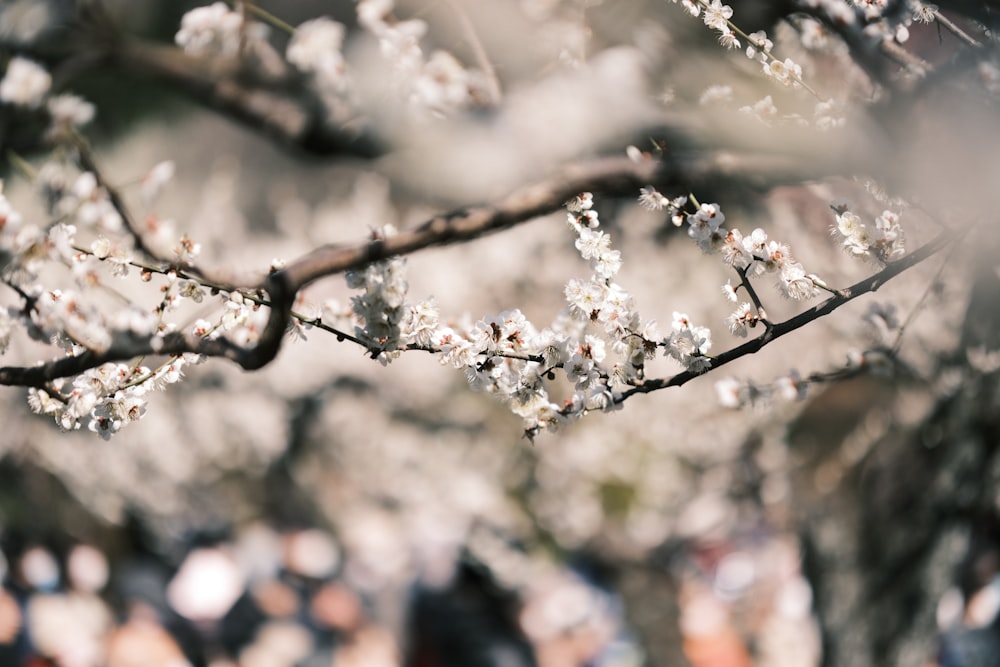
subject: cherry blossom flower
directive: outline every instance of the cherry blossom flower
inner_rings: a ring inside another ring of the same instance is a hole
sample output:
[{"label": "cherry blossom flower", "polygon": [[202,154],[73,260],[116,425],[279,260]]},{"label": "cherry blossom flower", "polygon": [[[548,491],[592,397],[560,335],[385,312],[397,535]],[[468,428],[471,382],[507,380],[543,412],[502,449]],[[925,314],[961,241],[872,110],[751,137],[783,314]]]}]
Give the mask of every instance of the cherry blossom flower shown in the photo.
[{"label": "cherry blossom flower", "polygon": [[697,242],[704,252],[709,253],[714,251],[724,241],[726,232],[721,226],[725,220],[725,216],[717,203],[703,203],[695,213],[686,217],[689,224],[688,235]]},{"label": "cherry blossom flower", "polygon": [[233,10],[225,3],[220,1],[208,6],[192,9],[183,16],[180,29],[175,36],[176,43],[191,55],[214,55],[233,56],[240,50],[243,16],[238,12]]},{"label": "cherry blossom flower", "polygon": [[694,372],[703,372],[710,368],[711,360],[706,356],[712,344],[710,329],[692,325],[687,315],[682,313],[674,312],[673,319],[673,331],[666,343],[666,353],[678,361],[688,369]]},{"label": "cherry blossom flower", "polygon": [[780,272],[779,289],[784,297],[794,300],[803,300],[815,296],[819,291],[811,276],[807,275],[802,265],[796,262],[786,262],[781,267]]},{"label": "cherry blossom flower", "polygon": [[727,232],[722,244],[721,249],[722,257],[724,262],[736,269],[744,269],[748,267],[753,260],[753,254],[747,248],[741,232],[737,229],[730,229]]},{"label": "cherry blossom flower", "polygon": [[471,105],[474,100],[473,92],[481,86],[474,73],[469,71],[452,55],[446,51],[438,50],[433,52],[423,65],[418,75],[411,81],[412,89],[411,101],[419,106],[444,114],[449,114]]},{"label": "cherry blossom flower", "polygon": [[662,210],[670,205],[670,199],[663,195],[651,186],[647,186],[640,189],[640,195],[638,199],[640,206],[648,210],[655,211]]},{"label": "cherry blossom flower", "polygon": [[433,300],[426,300],[410,306],[401,324],[401,330],[403,339],[421,346],[430,346],[435,336],[439,323],[439,315],[438,310]]},{"label": "cherry blossom flower", "polygon": [[63,94],[49,98],[47,108],[55,126],[63,128],[77,128],[88,124],[94,117],[96,112],[94,106],[82,98],[71,94]]},{"label": "cherry blossom flower", "polygon": [[801,67],[790,58],[787,58],[783,61],[775,59],[763,63],[763,70],[766,75],[787,86],[798,86],[801,80],[802,72]]},{"label": "cherry blossom flower", "polygon": [[321,87],[341,91],[348,87],[347,66],[341,51],[346,30],[343,25],[326,17],[322,17],[305,22],[298,26],[286,50],[286,60],[304,72],[313,73]]},{"label": "cherry blossom flower", "polygon": [[727,300],[735,304],[738,300],[738,296],[736,292],[736,288],[732,285],[730,280],[727,280],[726,284],[722,286],[722,290]]},{"label": "cherry blossom flower", "polygon": [[726,377],[717,381],[714,386],[719,404],[724,407],[736,409],[742,407],[747,402],[747,398],[745,388],[745,384],[734,378],[730,377]]},{"label": "cherry blossom flower", "polygon": [[[697,18],[701,13],[701,7],[693,0],[681,0],[682,5],[693,17]],[[675,2],[677,0],[672,0]]]},{"label": "cherry blossom flower", "polygon": [[783,399],[788,401],[805,400],[809,383],[803,380],[797,371],[793,370],[786,375],[775,381],[774,386],[777,395]]},{"label": "cherry blossom flower", "polygon": [[17,319],[13,316],[9,308],[0,308],[0,355],[5,354],[9,346],[13,332],[17,323]]},{"label": "cherry blossom flower", "polygon": [[164,188],[173,178],[175,171],[175,165],[173,161],[167,160],[158,163],[151,168],[143,178],[141,184],[141,196],[144,202],[148,205],[154,202]]},{"label": "cherry blossom flower", "polygon": [[727,27],[720,31],[719,42],[724,48],[731,49],[741,49],[741,43],[734,32]]},{"label": "cherry blossom flower", "polygon": [[30,108],[35,108],[39,106],[50,89],[52,82],[51,75],[39,64],[26,58],[15,56],[8,64],[6,72],[0,83],[0,101],[7,103]]},{"label": "cherry blossom flower", "polygon": [[726,85],[713,85],[704,90],[699,98],[699,105],[703,106],[718,105],[732,101],[733,91],[732,86]]},{"label": "cherry blossom flower", "polygon": [[731,7],[722,4],[721,0],[711,0],[710,5],[704,9],[703,20],[706,26],[721,31],[728,29],[727,22],[733,15],[733,11]]},{"label": "cherry blossom flower", "polygon": [[746,51],[746,56],[751,59],[756,58],[762,62],[766,62],[769,53],[773,47],[773,42],[769,39],[764,31],[756,31],[748,35],[749,39]]},{"label": "cherry blossom flower", "polygon": [[582,319],[589,320],[593,314],[599,312],[604,302],[606,287],[593,281],[587,281],[571,278],[567,283],[564,291],[566,299],[569,304],[571,314]]},{"label": "cherry blossom flower", "polygon": [[739,305],[737,309],[726,318],[726,322],[730,331],[734,336],[741,337],[746,337],[748,334],[748,328],[757,324],[757,317],[753,310],[752,304],[745,302]]},{"label": "cherry blossom flower", "polygon": [[589,192],[585,192],[566,202],[565,206],[570,213],[580,213],[593,207],[593,195]]},{"label": "cherry blossom flower", "polygon": [[367,29],[374,32],[384,25],[384,19],[394,7],[394,0],[359,0],[356,10],[359,22],[363,26]]},{"label": "cherry blossom flower", "polygon": [[179,296],[190,299],[196,303],[200,303],[203,301],[205,293],[200,284],[192,280],[181,280],[178,286],[179,287],[178,292]]},{"label": "cherry blossom flower", "polygon": [[586,228],[582,228],[579,233],[579,237],[574,244],[584,259],[595,259],[600,258],[602,254],[609,252],[611,240],[609,236],[602,231],[593,230]]}]

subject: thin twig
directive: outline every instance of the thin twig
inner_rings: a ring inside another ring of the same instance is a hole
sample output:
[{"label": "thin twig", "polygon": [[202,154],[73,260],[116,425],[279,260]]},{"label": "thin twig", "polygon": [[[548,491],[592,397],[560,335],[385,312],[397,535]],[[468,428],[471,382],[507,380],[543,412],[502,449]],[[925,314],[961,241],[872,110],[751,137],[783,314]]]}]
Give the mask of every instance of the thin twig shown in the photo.
[{"label": "thin twig", "polygon": [[88,142],[81,136],[74,132],[70,137],[79,157],[81,167],[94,175],[97,185],[106,191],[112,205],[122,219],[135,244],[136,249],[148,258],[155,261],[162,261],[146,243],[136,221],[117,189],[109,183],[96,163]]},{"label": "thin twig", "polygon": [[[877,273],[841,291],[840,295],[832,296],[825,301],[785,321],[773,324],[758,337],[712,358],[711,371],[745,356],[755,353],[778,338],[799,329],[813,321],[830,313],[858,297],[877,290],[888,281],[910,268],[924,261],[958,239],[960,235],[953,232],[945,232],[903,258],[890,264]],[[704,374],[690,371],[684,371],[671,377],[646,380],[643,384],[631,388],[622,393],[617,402],[622,402],[635,394],[648,393],[669,387],[680,386]]]},{"label": "thin twig", "polygon": [[959,39],[969,46],[975,48],[982,48],[982,44],[964,31],[956,24],[936,9],[933,14],[936,21]]},{"label": "thin twig", "polygon": [[500,84],[494,67],[483,45],[473,24],[464,8],[458,0],[447,0],[448,4],[452,8],[460,23],[479,66],[486,78],[491,106],[496,106],[501,102],[502,96]]}]

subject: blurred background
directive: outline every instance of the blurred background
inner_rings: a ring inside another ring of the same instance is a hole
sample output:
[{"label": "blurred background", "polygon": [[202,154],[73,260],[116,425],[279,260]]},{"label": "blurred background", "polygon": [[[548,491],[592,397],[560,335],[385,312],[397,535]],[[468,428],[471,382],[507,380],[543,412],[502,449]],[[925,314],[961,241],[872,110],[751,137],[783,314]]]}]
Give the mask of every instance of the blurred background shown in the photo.
[{"label": "blurred background", "polygon": [[[997,520],[998,373],[996,236],[986,225],[935,259],[732,366],[678,388],[635,397],[616,413],[598,414],[529,442],[519,419],[430,355],[409,352],[383,368],[359,348],[316,329],[286,344],[275,362],[253,374],[218,359],[187,369],[184,381],[151,398],[147,416],[106,442],[87,432],[66,432],[29,409],[22,389],[5,388],[0,408],[0,665],[118,666],[624,666],[994,665],[1000,655],[1000,524]],[[399,1],[395,19],[425,21],[422,52],[447,51],[469,71],[467,100],[416,94],[347,1],[259,2],[258,6],[292,25],[324,14],[344,23],[352,89],[331,94],[279,67],[289,37],[272,27],[251,71],[187,59],[172,42],[190,2],[5,0],[0,6],[3,55],[25,54],[50,67],[57,88],[82,95],[98,108],[86,131],[103,171],[142,219],[169,220],[201,245],[206,266],[258,271],[326,243],[355,243],[386,223],[405,229],[443,211],[493,200],[567,162],[639,149],[698,155],[724,149],[753,154],[852,155],[872,170],[798,182],[718,182],[696,196],[721,203],[730,227],[763,228],[833,287],[849,286],[878,269],[845,255],[830,236],[834,200],[871,219],[891,204],[865,176],[914,201],[904,220],[910,250],[949,226],[980,224],[992,212],[996,90],[982,93],[985,70],[952,33],[912,22],[908,49],[942,68],[919,83],[861,62],[850,41],[787,3],[733,2],[739,27],[769,32],[777,51],[801,61],[809,84],[840,100],[846,124],[837,135],[801,128],[815,101],[760,77],[759,64],[718,47],[715,34],[672,2],[576,0]],[[434,297],[445,320],[472,320],[518,307],[540,328],[559,316],[566,279],[589,273],[559,212],[468,244],[428,250],[407,258],[410,298]],[[636,194],[596,199],[596,207],[625,263],[617,279],[635,298],[642,316],[666,324],[678,310],[714,330],[714,353],[739,344],[726,330],[725,265],[706,257],[664,214],[639,207]],[[4,193],[27,220],[50,215],[11,154],[40,169],[51,158],[36,124],[3,108]],[[714,383],[724,375],[760,383],[840,370],[858,358],[878,359],[844,381],[812,386],[803,401],[764,400],[738,411],[720,407]],[[349,302],[352,291],[334,276],[307,287],[296,306],[305,310]],[[143,200],[140,182],[162,160],[172,160],[176,174],[155,203]],[[941,3],[948,16],[972,32],[988,19],[989,3]],[[13,339],[3,364],[26,364],[53,354],[35,342]],[[762,298],[776,321],[800,307],[762,285]],[[781,112],[764,123],[740,109],[770,94]],[[649,377],[670,376],[681,369],[666,358],[649,365]]]}]

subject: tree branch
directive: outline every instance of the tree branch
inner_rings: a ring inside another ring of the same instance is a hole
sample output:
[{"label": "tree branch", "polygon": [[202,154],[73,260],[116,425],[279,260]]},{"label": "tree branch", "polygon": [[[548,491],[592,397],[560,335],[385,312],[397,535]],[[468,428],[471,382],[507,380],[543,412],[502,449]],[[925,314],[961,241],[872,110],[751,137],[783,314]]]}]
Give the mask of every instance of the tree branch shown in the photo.
[{"label": "tree branch", "polygon": [[42,388],[55,379],[73,376],[106,363],[117,362],[148,355],[175,355],[190,353],[226,358],[236,363],[246,370],[257,370],[271,362],[277,355],[289,320],[291,307],[294,301],[294,292],[289,291],[286,277],[280,272],[275,272],[263,284],[270,297],[271,308],[267,322],[254,347],[245,349],[223,338],[210,339],[174,331],[164,336],[139,336],[129,331],[115,332],[112,343],[105,351],[88,350],[78,355],[60,358],[40,365],[27,367],[0,367],[0,385],[24,386]]},{"label": "tree branch", "polygon": [[394,256],[409,254],[427,247],[466,242],[487,234],[507,229],[525,221],[559,210],[567,200],[585,191],[609,195],[634,195],[643,185],[653,185],[659,188],[681,187],[696,190],[712,185],[717,187],[720,181],[770,188],[777,184],[796,183],[841,171],[836,165],[828,161],[817,160],[807,166],[799,159],[786,156],[748,155],[721,152],[694,158],[666,156],[662,159],[637,162],[624,157],[604,158],[568,166],[546,179],[519,189],[493,204],[459,209],[437,216],[412,229],[405,230],[391,237],[353,246],[333,245],[323,246],[290,263],[286,269],[291,285],[299,289],[322,277],[360,268],[368,264]]},{"label": "tree branch", "polygon": [[97,185],[105,190],[113,207],[117,211],[134,242],[135,248],[151,260],[162,261],[146,243],[138,224],[117,189],[107,181],[98,166],[89,145],[84,138],[74,132],[69,139],[77,152],[80,165],[84,170],[90,172],[94,175]]},{"label": "tree branch", "polygon": [[326,113],[322,105],[307,88],[303,79],[290,75],[277,82],[252,82],[229,72],[223,76],[209,70],[201,60],[187,55],[178,48],[134,39],[120,39],[111,50],[111,60],[120,67],[144,77],[156,79],[195,101],[266,135],[283,145],[317,155],[348,154],[368,158],[375,157],[386,151],[377,138],[365,132],[334,127],[326,121]]},{"label": "tree branch", "polygon": [[[627,158],[606,158],[568,166],[546,180],[520,188],[495,203],[444,213],[397,235],[347,246],[331,245],[321,247],[291,262],[285,269],[273,272],[248,290],[263,290],[269,294],[271,309],[267,322],[255,348],[244,348],[222,339],[208,339],[177,333],[143,339],[130,332],[116,332],[111,346],[103,352],[91,351],[29,367],[0,367],[0,384],[40,387],[58,378],[71,376],[108,362],[121,361],[144,355],[193,353],[230,359],[246,370],[257,370],[276,358],[291,316],[291,308],[297,293],[315,280],[363,267],[391,257],[410,254],[429,247],[467,242],[560,209],[568,199],[585,191],[614,195],[634,195],[642,185],[650,184],[663,188],[679,186],[696,189],[721,179],[767,185],[796,182],[829,173],[827,166],[817,164],[804,169],[800,160],[781,156],[741,155],[721,152],[700,158],[668,158],[636,162]],[[229,284],[225,278],[215,282]]]},{"label": "tree branch", "polygon": [[[875,274],[843,290],[819,304],[799,314],[768,328],[758,337],[713,357],[709,372],[740,358],[757,352],[778,338],[799,329],[813,321],[830,313],[858,297],[877,290],[885,283],[935,254],[960,238],[960,234],[952,231],[946,231],[905,257],[890,264]],[[669,387],[680,386],[704,374],[690,371],[684,371],[668,378],[650,379],[623,392],[618,402],[622,402],[633,395],[648,393]]]}]

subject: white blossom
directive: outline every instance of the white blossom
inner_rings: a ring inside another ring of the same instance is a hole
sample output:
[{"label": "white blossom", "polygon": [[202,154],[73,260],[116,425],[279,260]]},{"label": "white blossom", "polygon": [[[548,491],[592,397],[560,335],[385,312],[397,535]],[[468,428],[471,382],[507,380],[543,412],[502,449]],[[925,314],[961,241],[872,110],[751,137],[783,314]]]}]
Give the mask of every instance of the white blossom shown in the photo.
[{"label": "white blossom", "polygon": [[152,203],[157,198],[164,188],[173,178],[175,171],[175,165],[173,161],[167,160],[158,163],[151,168],[143,178],[141,184],[141,195],[144,202],[148,205]]},{"label": "white blossom", "polygon": [[653,186],[648,186],[640,188],[640,195],[638,199],[640,206],[649,210],[656,211],[662,210],[670,205],[670,199],[658,192]]},{"label": "white blossom", "polygon": [[745,302],[740,304],[736,310],[727,317],[726,322],[730,331],[734,336],[741,337],[746,337],[748,334],[748,327],[752,326],[757,323],[757,318],[750,303]]},{"label": "white blossom", "polygon": [[225,3],[220,1],[208,6],[192,9],[183,16],[180,29],[176,34],[175,41],[186,52],[193,55],[218,55],[231,56],[236,54],[240,47],[243,18],[239,12],[233,10]]},{"label": "white blossom", "polygon": [[769,39],[764,31],[756,31],[748,35],[749,39],[746,54],[748,58],[752,59],[757,58],[762,62],[766,62],[769,53],[773,47],[773,42]]},{"label": "white blossom", "polygon": [[17,319],[13,317],[9,308],[0,308],[0,355],[5,354],[9,346],[13,332],[17,323]]},{"label": "white blossom", "polygon": [[401,324],[401,333],[404,340],[426,347],[431,345],[439,324],[439,314],[435,303],[431,299],[409,306]]},{"label": "white blossom", "polygon": [[731,7],[722,4],[721,0],[711,0],[709,6],[704,9],[703,20],[706,26],[721,31],[728,28],[727,21],[733,16],[733,11]]},{"label": "white blossom", "polygon": [[34,108],[39,106],[51,87],[52,81],[51,75],[40,65],[33,61],[22,57],[16,56],[9,61],[5,75],[0,82],[0,101],[16,105]]},{"label": "white blossom", "polygon": [[347,72],[346,63],[341,51],[346,30],[343,25],[326,17],[322,17],[305,22],[298,26],[286,50],[286,59],[303,72],[313,73],[321,87],[341,91],[347,86]]},{"label": "white blossom", "polygon": [[719,403],[722,407],[731,408],[739,408],[743,406],[747,400],[745,384],[734,378],[730,377],[726,377],[717,381],[714,386]]},{"label": "white blossom", "polygon": [[56,126],[65,127],[80,127],[89,123],[94,117],[96,112],[94,106],[82,98],[71,94],[63,94],[49,98],[47,108]]}]

